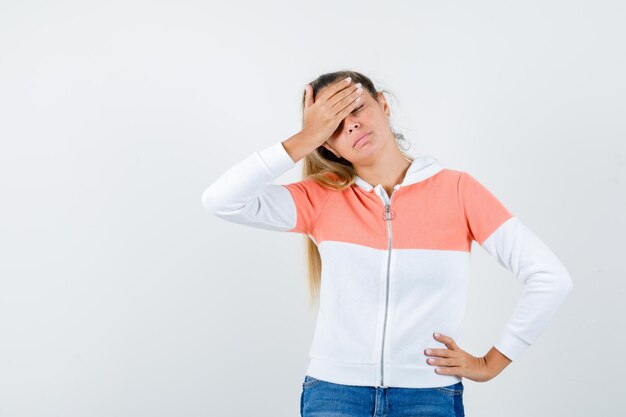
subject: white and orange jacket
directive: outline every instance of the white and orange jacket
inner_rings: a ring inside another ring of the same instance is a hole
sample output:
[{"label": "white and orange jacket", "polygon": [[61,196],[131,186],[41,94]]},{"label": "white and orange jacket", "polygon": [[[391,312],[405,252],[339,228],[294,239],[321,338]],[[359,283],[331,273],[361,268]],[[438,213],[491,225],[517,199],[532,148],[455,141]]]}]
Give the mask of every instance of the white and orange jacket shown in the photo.
[{"label": "white and orange jacket", "polygon": [[565,267],[545,244],[469,173],[443,167],[434,157],[423,155],[415,157],[401,184],[396,185],[390,198],[381,185],[372,186],[358,176],[354,185],[342,191],[328,190],[310,178],[288,184],[275,184],[273,180],[296,165],[279,141],[253,153],[226,171],[203,192],[201,200],[207,210],[222,219],[241,224],[271,230],[300,233],[308,236],[317,245],[322,261],[320,300],[307,375],[339,384],[414,388],[446,386],[462,380],[459,376],[436,374],[434,365],[427,364],[426,347],[447,348],[433,338],[434,331],[450,336],[461,346],[463,322],[468,288],[471,245],[474,240],[523,283],[524,289],[514,312],[494,346],[511,360],[516,360],[538,338],[572,288],[572,281]]}]

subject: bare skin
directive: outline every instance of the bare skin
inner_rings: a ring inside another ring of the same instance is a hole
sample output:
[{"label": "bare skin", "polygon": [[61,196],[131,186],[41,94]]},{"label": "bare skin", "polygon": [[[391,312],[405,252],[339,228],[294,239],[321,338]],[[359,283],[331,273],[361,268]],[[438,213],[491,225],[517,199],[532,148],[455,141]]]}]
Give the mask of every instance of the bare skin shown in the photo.
[{"label": "bare skin", "polygon": [[444,375],[454,375],[467,378],[477,382],[485,382],[495,377],[512,362],[509,358],[504,355],[493,346],[484,357],[475,357],[460,348],[450,336],[433,334],[434,339],[446,345],[447,349],[432,349],[424,351],[425,355],[434,357],[427,359],[427,363],[436,367],[435,372]]},{"label": "bare skin", "polygon": [[[311,85],[306,85],[305,114],[305,125],[302,131],[283,142],[284,147],[296,162],[321,145],[332,152],[338,157],[342,157],[351,162],[357,174],[367,182],[375,186],[379,184],[391,195],[394,185],[401,183],[410,165],[409,161],[401,154],[389,125],[390,109],[382,93],[378,92],[374,98],[367,90],[359,91],[357,85],[352,82],[348,83],[343,80],[334,83],[319,90],[313,100]],[[355,141],[366,132],[371,134],[355,146]]]},{"label": "bare skin", "polygon": [[283,146],[292,159],[297,162],[326,142],[342,122],[360,103],[362,92],[348,79],[340,80],[328,86],[318,93],[317,98],[313,101],[310,84],[305,87],[307,91],[304,112],[304,125],[301,131],[282,142]]},{"label": "bare skin", "polygon": [[[394,186],[402,182],[411,163],[401,153],[389,125],[390,109],[382,93],[378,92],[374,98],[366,89],[362,95],[361,104],[343,120],[336,130],[323,145],[337,156],[344,158],[352,163],[358,176],[370,184],[375,186],[380,184],[386,191],[387,195],[391,195]],[[371,134],[354,146],[354,142],[365,133]]]}]

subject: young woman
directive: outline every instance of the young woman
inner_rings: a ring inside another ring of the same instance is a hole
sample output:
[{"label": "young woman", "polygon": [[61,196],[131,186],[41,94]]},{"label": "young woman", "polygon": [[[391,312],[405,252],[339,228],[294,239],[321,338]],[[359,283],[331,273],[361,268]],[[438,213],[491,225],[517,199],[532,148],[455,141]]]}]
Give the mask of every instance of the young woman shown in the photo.
[{"label": "young woman", "polygon": [[[303,128],[298,134],[253,153],[226,171],[202,193],[202,201],[207,210],[224,220],[271,230],[301,233],[306,236],[311,298],[320,302],[313,342],[309,352],[310,362],[302,385],[301,416],[346,416],[431,417],[464,415],[462,377],[481,382],[492,379],[536,341],[572,288],[570,275],[551,250],[470,173],[444,167],[431,155],[408,156],[398,145],[403,137],[390,129],[390,110],[382,92],[377,91],[370,79],[358,72],[342,71],[322,75],[306,86],[303,101]],[[468,281],[471,246],[474,240],[510,271],[526,286],[517,306],[500,337],[484,356],[475,357],[460,347]],[[289,184],[274,184],[276,178],[290,169],[303,158],[303,180]]]}]

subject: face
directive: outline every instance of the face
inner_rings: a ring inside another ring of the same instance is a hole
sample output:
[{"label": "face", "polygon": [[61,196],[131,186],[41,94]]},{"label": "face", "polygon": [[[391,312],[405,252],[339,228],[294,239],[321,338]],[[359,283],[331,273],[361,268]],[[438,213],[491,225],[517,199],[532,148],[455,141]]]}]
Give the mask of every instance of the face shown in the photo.
[{"label": "face", "polygon": [[[363,90],[361,102],[352,113],[344,118],[335,131],[323,146],[339,157],[343,157],[354,164],[360,161],[371,161],[389,143],[394,143],[395,140],[389,126],[389,107],[382,93],[377,93],[376,98],[372,97],[367,89]],[[365,134],[370,134],[364,138],[358,139]]]}]

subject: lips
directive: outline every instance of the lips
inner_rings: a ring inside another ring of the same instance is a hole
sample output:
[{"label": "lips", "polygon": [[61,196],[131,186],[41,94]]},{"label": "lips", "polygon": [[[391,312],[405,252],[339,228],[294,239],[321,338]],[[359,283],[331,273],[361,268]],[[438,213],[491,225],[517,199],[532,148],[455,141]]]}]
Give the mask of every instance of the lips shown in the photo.
[{"label": "lips", "polygon": [[365,138],[369,136],[371,132],[369,132],[361,136],[353,143],[353,147],[357,146],[356,145],[360,140]]}]

